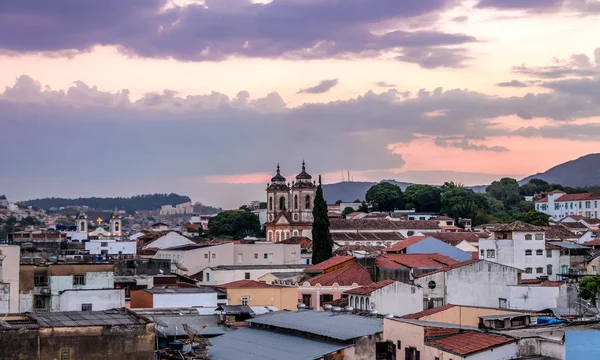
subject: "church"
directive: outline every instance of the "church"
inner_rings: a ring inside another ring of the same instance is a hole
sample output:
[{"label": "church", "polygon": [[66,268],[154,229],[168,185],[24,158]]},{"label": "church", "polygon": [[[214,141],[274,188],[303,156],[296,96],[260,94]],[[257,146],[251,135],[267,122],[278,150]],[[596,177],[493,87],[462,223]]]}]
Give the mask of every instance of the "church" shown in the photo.
[{"label": "church", "polygon": [[302,171],[297,175],[292,183],[286,183],[286,178],[281,175],[279,163],[277,167],[276,175],[271,179],[271,183],[267,185],[267,221],[265,225],[267,240],[273,242],[278,242],[296,236],[304,236],[312,239],[312,230],[313,218],[312,211],[317,187],[311,176],[306,171],[305,163],[303,160],[302,167]]}]

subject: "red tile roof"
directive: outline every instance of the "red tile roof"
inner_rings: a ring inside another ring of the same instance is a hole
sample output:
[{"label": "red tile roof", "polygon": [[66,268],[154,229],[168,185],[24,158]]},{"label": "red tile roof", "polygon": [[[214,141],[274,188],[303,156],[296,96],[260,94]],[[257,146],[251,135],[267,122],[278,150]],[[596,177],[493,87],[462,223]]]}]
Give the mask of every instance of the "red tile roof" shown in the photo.
[{"label": "red tile roof", "polygon": [[252,280],[238,280],[240,281],[236,281],[216,286],[217,288],[228,289],[233,289],[254,288],[270,288],[275,286],[264,283]]},{"label": "red tile roof", "polygon": [[454,219],[450,217],[446,216],[440,216],[432,219],[433,220],[437,220],[435,221],[441,220],[450,221],[454,221]]},{"label": "red tile roof", "polygon": [[413,319],[417,320],[427,316],[435,314],[449,309],[455,307],[455,305],[451,304],[446,304],[441,306],[430,309],[415,313],[402,316],[401,318],[406,319]]},{"label": "red tile roof", "polygon": [[358,232],[354,231],[347,232],[333,232],[331,233],[333,241],[396,241],[403,240],[406,238],[401,234],[395,231],[375,232],[368,232],[362,231]]},{"label": "red tile roof", "polygon": [[445,351],[464,356],[482,351],[499,346],[518,341],[517,339],[496,335],[481,333],[473,331],[469,331],[469,332],[452,335],[444,338],[427,341],[426,345],[438,348]]},{"label": "red tile roof", "polygon": [[580,245],[589,246],[600,246],[600,238],[597,238],[597,239],[587,242],[586,242]]},{"label": "red tile roof", "polygon": [[557,287],[562,285],[566,283],[564,283],[559,281],[546,281],[548,280],[543,281],[539,279],[522,279],[520,285],[538,285],[542,287]]},{"label": "red tile roof", "polygon": [[411,236],[402,241],[397,243],[389,248],[385,249],[386,252],[390,253],[395,252],[399,252],[405,249],[410,246],[415,244],[429,237],[427,236]]},{"label": "red tile roof", "polygon": [[380,256],[376,259],[375,263],[377,267],[386,268],[441,268],[458,263],[458,261],[440,254],[388,254]]},{"label": "red tile roof", "polygon": [[515,221],[508,224],[500,224],[494,227],[492,231],[495,232],[509,232],[513,231],[520,232],[525,232],[529,231],[533,232],[538,231],[542,232],[546,229],[543,227],[533,225],[520,221]]},{"label": "red tile roof", "polygon": [[358,295],[366,295],[371,293],[374,291],[394,283],[396,281],[392,280],[384,280],[379,282],[373,283],[369,285],[361,287],[346,291],[345,293],[347,294]]},{"label": "red tile roof", "polygon": [[354,284],[360,285],[362,286],[371,284],[372,282],[369,272],[357,263],[355,261],[353,264],[319,276],[309,279],[308,282],[314,286],[317,284],[324,286],[332,286],[335,282],[340,286],[350,286]]},{"label": "red tile roof", "polygon": [[431,230],[440,229],[436,221],[428,220],[414,220],[398,221],[386,219],[381,219],[376,218],[372,219],[330,219],[330,229],[335,230],[367,230],[365,231],[374,230]]},{"label": "red tile roof", "polygon": [[418,277],[422,277],[431,275],[436,273],[443,272],[470,265],[478,262],[482,260],[476,259],[472,259],[470,260],[469,260],[453,264],[442,268],[432,272],[428,272],[428,273],[417,276]]},{"label": "red tile roof", "polygon": [[576,194],[567,194],[560,196],[557,200],[556,198],[555,202],[574,201],[586,200],[593,196],[593,193],[580,193]]},{"label": "red tile roof", "polygon": [[342,264],[355,258],[352,256],[335,256],[318,264],[312,266],[305,269],[304,272],[311,273],[319,273],[324,271],[332,267]]}]

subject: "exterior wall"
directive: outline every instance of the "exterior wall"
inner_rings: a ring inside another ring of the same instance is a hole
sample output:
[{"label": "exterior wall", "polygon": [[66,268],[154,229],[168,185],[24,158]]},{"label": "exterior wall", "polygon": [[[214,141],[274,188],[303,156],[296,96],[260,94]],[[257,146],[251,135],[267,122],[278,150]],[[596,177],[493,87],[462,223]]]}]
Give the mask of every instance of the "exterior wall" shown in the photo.
[{"label": "exterior wall", "polygon": [[156,259],[168,259],[179,262],[188,271],[177,271],[181,273],[189,275],[197,273],[207,267],[222,265],[230,265],[234,264],[233,245],[232,243],[228,243],[224,244],[211,246],[186,251],[162,249],[157,252],[154,257]]},{"label": "exterior wall", "polygon": [[334,354],[332,354],[331,359],[338,359],[336,356],[340,356],[339,359],[347,360],[369,360],[376,359],[376,343],[382,341],[383,333],[378,333],[369,336],[365,336],[354,340],[354,345],[344,349],[342,356]]},{"label": "exterior wall", "polygon": [[[445,273],[443,272],[439,272],[421,277],[415,278],[414,283],[422,288],[423,294],[423,299],[444,299],[443,302],[445,305],[447,302],[446,296]],[[435,282],[435,288],[432,289],[428,286],[431,281]]]},{"label": "exterior wall", "polygon": [[302,284],[298,284],[297,293],[298,302],[302,302],[303,298],[303,295],[311,295],[310,308],[320,312],[322,309],[321,299],[321,295],[331,295],[333,300],[337,300],[341,298],[343,293],[349,290],[359,287],[358,283],[351,286],[339,286],[336,282],[331,286],[321,286],[319,283],[315,286],[310,285],[307,281]]},{"label": "exterior wall", "polygon": [[516,358],[518,354],[518,347],[516,343],[512,343],[502,346],[495,347],[491,349],[473,354],[463,357],[459,357],[452,353],[446,352],[434,347],[429,346],[425,346],[425,356],[421,356],[421,359],[426,360],[433,360],[437,358],[446,360],[447,359],[483,360],[507,360]]},{"label": "exterior wall", "polygon": [[385,318],[384,321],[384,341],[391,341],[397,345],[399,341],[401,346],[396,348],[396,360],[405,360],[405,347],[415,347],[420,353],[422,359],[425,354],[424,337],[425,339],[425,328],[423,327]]},{"label": "exterior wall", "polygon": [[599,269],[600,271],[600,257],[597,257],[593,259],[587,264],[587,274],[590,275],[596,275],[600,274]]},{"label": "exterior wall", "polygon": [[[301,257],[301,249],[299,244],[283,244],[259,243],[257,244],[234,244],[234,264],[239,265],[268,265],[272,264],[276,265],[281,264],[299,264]],[[268,256],[265,258],[265,253]]]},{"label": "exterior wall", "polygon": [[81,290],[104,289],[114,289],[114,279],[113,272],[87,272],[85,275],[85,285],[74,285],[73,283],[74,275],[61,275],[49,276],[48,280],[50,291],[50,311],[60,311],[61,301],[61,293],[65,290]]},{"label": "exterior wall", "polygon": [[102,289],[100,290],[88,290],[66,291],[60,295],[60,311],[82,311],[82,304],[92,304],[92,311],[97,311],[125,307],[125,289]]},{"label": "exterior wall", "polygon": [[442,322],[460,325],[477,327],[479,323],[479,316],[488,316],[508,314],[514,313],[514,310],[506,310],[481,307],[454,306],[446,310],[442,311],[420,318],[419,320]]},{"label": "exterior wall", "polygon": [[[396,316],[401,316],[418,312],[423,311],[423,289],[418,287],[399,282],[394,283],[374,291],[369,295],[364,296],[356,295],[349,295],[349,305],[358,310],[357,303],[363,298],[365,298],[364,304],[368,298],[368,304],[373,304],[374,308],[381,314],[392,314]],[[363,310],[370,310],[369,305],[366,305]]]},{"label": "exterior wall", "polygon": [[271,287],[269,288],[245,288],[227,289],[227,299],[229,305],[242,305],[242,297],[248,297],[248,306],[274,306],[280,310],[297,310],[298,300],[298,289],[295,287]]},{"label": "exterior wall", "polygon": [[265,275],[274,272],[297,272],[302,270],[300,269],[293,269],[285,268],[281,269],[274,266],[272,267],[266,267],[263,269],[256,269],[248,270],[244,269],[238,270],[220,270],[208,268],[204,272],[203,281],[199,284],[206,285],[220,285],[235,281],[246,279],[246,274],[250,275],[248,280],[253,280],[257,281]]},{"label": "exterior wall", "polygon": [[406,250],[406,254],[432,254],[437,253],[451,258],[458,261],[464,261],[471,260],[472,255],[455,247],[433,238],[427,238],[420,241],[410,246]]},{"label": "exterior wall", "polygon": [[10,303],[11,305],[10,298],[10,289],[11,287],[9,283],[4,283],[0,282],[0,314],[10,313]]},{"label": "exterior wall", "polygon": [[2,263],[0,271],[0,282],[2,282],[10,284],[10,295],[9,302],[10,312],[16,313],[20,311],[19,306],[20,271],[20,247],[15,245],[0,245],[0,251],[5,257]]},{"label": "exterior wall", "polygon": [[131,294],[130,307],[131,309],[142,308],[154,308],[153,299],[153,295],[145,290],[134,290],[129,293]]},{"label": "exterior wall", "polygon": [[516,286],[508,286],[509,292],[509,305],[510,309],[540,310],[547,308],[564,308],[568,307],[568,298],[567,285],[549,287],[520,285]]},{"label": "exterior wall", "polygon": [[483,261],[480,261],[473,264],[461,267],[445,272],[445,283],[447,295],[447,303],[462,305],[494,307],[499,307],[499,298],[508,299],[506,285],[513,285],[518,284],[519,280],[518,269]]},{"label": "exterior wall", "polygon": [[534,358],[540,356],[546,356],[552,359],[566,359],[565,352],[565,347],[564,343],[560,343],[536,337],[533,338],[526,338],[520,339],[518,343],[519,353],[521,357],[531,356]]},{"label": "exterior wall", "polygon": [[[136,255],[137,251],[137,243],[134,241],[126,241],[104,240],[91,240],[85,243],[85,249],[91,253],[89,254],[102,254],[102,250],[107,251],[107,255],[117,255],[121,253],[123,255]],[[102,244],[107,244],[103,247]]]},{"label": "exterior wall", "polygon": [[179,293],[158,294],[153,294],[153,308],[190,307],[217,307],[217,292],[209,293]]},{"label": "exterior wall", "polygon": [[[175,232],[171,232],[149,243],[144,246],[146,248],[151,248],[164,249],[172,247],[185,245],[192,244],[196,244],[190,240],[183,236],[182,236]],[[153,230],[154,231],[160,231],[158,230]]]}]

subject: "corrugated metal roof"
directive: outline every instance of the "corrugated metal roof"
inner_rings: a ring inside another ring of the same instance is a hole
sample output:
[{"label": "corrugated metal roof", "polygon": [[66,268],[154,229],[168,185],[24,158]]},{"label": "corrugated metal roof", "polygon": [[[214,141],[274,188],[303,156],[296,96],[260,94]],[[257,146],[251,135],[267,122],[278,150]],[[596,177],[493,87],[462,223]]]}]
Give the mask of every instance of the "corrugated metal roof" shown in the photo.
[{"label": "corrugated metal roof", "polygon": [[547,242],[550,244],[561,247],[569,249],[590,249],[590,247],[577,244],[568,242]]},{"label": "corrugated metal roof", "polygon": [[37,313],[31,313],[29,318],[36,320],[41,327],[65,327],[88,326],[121,325],[138,325],[142,324],[136,316],[124,310],[116,309],[112,310],[84,312],[80,311],[57,312]]},{"label": "corrugated metal roof", "polygon": [[345,341],[364,336],[375,334],[383,331],[383,319],[371,318],[359,316],[343,314],[334,315],[330,312],[308,311],[282,312],[276,312],[257,317],[248,321],[253,324],[259,324],[310,333],[316,335],[338,340]]},{"label": "corrugated metal roof", "polygon": [[282,359],[291,360],[298,360],[319,359],[329,354],[345,348],[346,346],[338,344],[315,340],[289,334],[280,333],[272,331],[254,328],[247,328],[228,333],[210,340],[213,346],[209,349],[209,357],[213,360],[229,360],[233,359],[256,360],[278,360]]}]

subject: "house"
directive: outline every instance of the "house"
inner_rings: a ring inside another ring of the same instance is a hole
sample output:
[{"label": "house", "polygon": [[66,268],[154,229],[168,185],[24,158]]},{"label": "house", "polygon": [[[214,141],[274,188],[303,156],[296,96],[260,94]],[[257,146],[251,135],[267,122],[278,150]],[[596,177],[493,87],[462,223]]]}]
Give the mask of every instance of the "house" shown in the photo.
[{"label": "house", "polygon": [[[377,241],[370,243],[364,243],[363,245],[391,246],[394,241],[399,241],[395,234],[400,234],[405,238],[420,232],[441,232],[442,230],[435,221],[429,220],[407,220],[401,221],[383,218],[384,219],[376,218],[373,219],[364,218],[360,219],[330,219],[330,231],[333,237],[333,233],[346,233],[352,237],[351,233],[374,233],[377,237],[382,238],[382,241]],[[390,239],[385,239],[385,237],[390,237]]]},{"label": "house", "polygon": [[561,242],[551,241],[547,243],[546,249],[558,249],[559,257],[558,267],[559,271],[556,275],[557,280],[566,280],[571,277],[580,277],[586,275],[586,261],[590,252],[591,247],[569,242]]},{"label": "house", "polygon": [[536,201],[535,206],[537,211],[547,214],[553,219],[562,219],[569,216],[583,216],[587,218],[591,218],[598,219],[600,211],[600,193],[588,193],[568,194],[561,190],[554,190],[541,199]]},{"label": "house", "polygon": [[125,303],[124,289],[114,289],[114,264],[102,263],[62,263],[60,264],[28,265],[20,265],[20,312],[27,312],[37,310],[64,311],[101,310],[124,307]]},{"label": "house", "polygon": [[566,227],[561,224],[557,225],[552,225],[547,228],[545,232],[545,237],[546,241],[550,241],[569,242],[577,243],[580,237]]},{"label": "house", "polygon": [[2,352],[0,356],[4,359],[70,359],[103,360],[112,358],[127,359],[152,359],[155,355],[155,324],[148,320],[126,309],[112,309],[103,311],[67,312],[30,312],[22,314],[10,314],[0,319],[0,348]]},{"label": "house", "polygon": [[135,258],[137,253],[137,241],[119,241],[111,239],[103,239],[101,240],[90,240],[84,244],[85,246],[85,250],[89,252],[89,254],[96,255],[100,255],[123,258]]},{"label": "house", "polygon": [[383,328],[383,320],[379,319],[345,314],[303,310],[294,312],[281,311],[247,320],[250,327],[234,331],[215,338],[211,339],[212,347],[210,351],[211,360],[225,360],[238,359],[251,360],[274,359],[300,360],[309,359],[388,359],[387,346],[377,346],[382,342]]},{"label": "house", "polygon": [[569,284],[562,282],[542,280],[523,280],[520,284],[508,285],[508,306],[510,309],[533,310],[537,311],[548,308],[568,308],[572,304],[577,303],[577,288],[575,284]]},{"label": "house", "polygon": [[391,280],[395,280],[409,284],[413,283],[415,276],[433,271],[458,263],[458,261],[443,255],[437,254],[388,254],[377,257],[375,261],[375,277],[376,281]]},{"label": "house", "polygon": [[294,244],[300,245],[301,262],[302,264],[311,265],[312,263],[312,240],[307,237],[295,236],[278,242],[278,244],[296,245]]},{"label": "house", "polygon": [[0,285],[4,290],[0,292],[0,313],[16,313],[20,311],[19,306],[20,273],[20,246],[0,244]]},{"label": "house", "polygon": [[[586,271],[588,275],[596,275],[600,274],[599,270],[600,268],[600,252],[597,252],[589,258],[587,260],[586,267]],[[593,241],[592,244],[588,243],[588,244],[593,246],[594,250],[600,248],[600,239]]]},{"label": "house", "polygon": [[225,284],[220,285],[216,288],[227,293],[227,305],[234,305],[263,306],[273,306],[281,310],[296,310],[298,303],[298,291],[296,287],[290,286],[284,286],[272,285],[252,280],[241,280]]},{"label": "house", "polygon": [[[194,242],[187,238],[173,231],[170,231],[159,237],[158,238],[143,245],[144,249],[148,248],[159,249],[165,249],[180,246],[195,244]],[[140,241],[143,237],[138,238]]]},{"label": "house", "polygon": [[[215,286],[240,280],[252,280],[257,281],[268,274],[275,272],[279,274],[291,274],[288,278],[296,276],[295,274],[301,273],[306,267],[306,265],[297,264],[267,265],[221,265],[213,267],[209,267],[203,270],[203,277],[199,284],[207,286]],[[280,275],[283,279],[286,276]]]},{"label": "house", "polygon": [[183,288],[176,287],[172,288],[160,288],[154,287],[151,289],[135,290],[131,292],[131,299],[130,306],[132,309],[139,308],[168,308],[191,307],[217,307],[217,291],[210,288],[189,287]]},{"label": "house", "polygon": [[463,261],[470,260],[472,257],[471,253],[466,252],[433,237],[418,234],[410,237],[384,250],[386,253],[409,254],[440,254],[451,258],[457,261]]},{"label": "house", "polygon": [[526,270],[522,275],[522,279],[534,279],[541,276],[548,276],[550,280],[556,280],[556,273],[562,269],[559,259],[561,253],[559,247],[554,247],[546,244],[545,237],[546,228],[532,225],[523,222],[517,221],[509,224],[502,224],[495,226],[490,239],[480,239],[479,243],[480,259],[484,259],[488,261],[494,262]]},{"label": "house", "polygon": [[459,305],[504,308],[508,307],[507,285],[514,285],[519,284],[521,270],[509,266],[482,260],[469,260],[442,268],[438,270],[416,276],[414,283],[423,289],[423,309],[431,309],[449,303]]},{"label": "house", "polygon": [[434,218],[430,220],[436,221],[443,232],[455,232],[462,231],[461,227],[456,226],[453,218],[446,216],[439,216]]},{"label": "house", "polygon": [[344,246],[377,246],[379,247],[390,246],[405,239],[403,235],[397,232],[331,232],[332,240],[337,244]]},{"label": "house", "polygon": [[170,227],[169,225],[164,223],[158,222],[159,223],[155,223],[150,226],[151,231],[157,232],[162,231],[167,231],[171,228]]},{"label": "house", "polygon": [[511,337],[480,332],[478,327],[459,324],[401,318],[384,318],[384,340],[392,342],[396,348],[396,359],[407,360],[471,359],[504,360],[517,358],[518,352],[517,340]]},{"label": "house", "polygon": [[283,284],[293,284],[298,283],[300,279],[304,274],[301,270],[297,272],[271,272],[264,275],[258,278],[258,281],[269,284],[274,283],[272,282],[277,281]]},{"label": "house", "polygon": [[400,316],[404,319],[421,320],[442,323],[449,323],[457,325],[462,325],[472,327],[478,327],[481,321],[481,317],[494,316],[499,316],[516,315],[514,310],[485,307],[472,306],[449,304],[445,304],[445,305],[421,311],[421,312]]},{"label": "house", "polygon": [[315,276],[305,280],[301,280],[298,284],[298,300],[304,304],[308,308],[320,310],[323,303],[341,298],[344,292],[358,287],[368,285],[372,283],[371,276],[368,271],[364,268],[351,256],[340,256],[332,258],[303,271],[309,276]]},{"label": "house", "polygon": [[181,229],[182,235],[188,237],[192,237],[201,235],[204,229],[201,223],[194,223],[188,222],[182,225]]},{"label": "house", "polygon": [[344,294],[348,296],[349,305],[357,312],[369,312],[374,309],[380,314],[392,314],[396,316],[400,316],[411,313],[418,312],[423,310],[423,289],[416,286],[392,280],[386,280],[346,291]]}]

